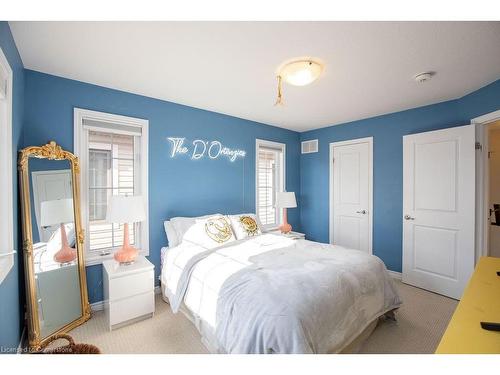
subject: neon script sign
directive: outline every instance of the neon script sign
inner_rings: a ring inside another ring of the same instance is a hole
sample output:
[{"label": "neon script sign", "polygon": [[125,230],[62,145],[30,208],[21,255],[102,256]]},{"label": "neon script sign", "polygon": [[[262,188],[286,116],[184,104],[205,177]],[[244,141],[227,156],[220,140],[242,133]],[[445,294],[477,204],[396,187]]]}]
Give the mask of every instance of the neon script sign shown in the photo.
[{"label": "neon script sign", "polygon": [[244,158],[246,154],[246,151],[239,149],[232,149],[223,145],[222,143],[216,140],[212,141],[207,141],[199,139],[194,140],[191,145],[185,143],[186,138],[180,137],[169,137],[167,138],[171,143],[171,150],[170,157],[173,158],[177,155],[190,155],[191,160],[197,160],[207,156],[211,159],[217,159],[221,157],[227,157],[232,162],[236,161],[239,158]]}]

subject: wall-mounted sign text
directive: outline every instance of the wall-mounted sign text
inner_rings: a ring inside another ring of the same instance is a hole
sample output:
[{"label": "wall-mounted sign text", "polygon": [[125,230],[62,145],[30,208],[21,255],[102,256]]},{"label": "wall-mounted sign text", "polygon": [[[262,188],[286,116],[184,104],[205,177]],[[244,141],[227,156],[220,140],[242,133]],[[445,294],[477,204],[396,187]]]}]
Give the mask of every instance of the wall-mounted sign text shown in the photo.
[{"label": "wall-mounted sign text", "polygon": [[221,157],[227,157],[232,163],[239,158],[244,158],[246,154],[246,151],[239,149],[232,149],[223,145],[222,143],[216,140],[208,141],[197,139],[190,144],[186,142],[186,138],[180,137],[167,137],[171,144],[171,151],[170,155],[172,159],[177,155],[189,155],[192,160],[196,160],[205,157],[212,159],[217,159]]}]

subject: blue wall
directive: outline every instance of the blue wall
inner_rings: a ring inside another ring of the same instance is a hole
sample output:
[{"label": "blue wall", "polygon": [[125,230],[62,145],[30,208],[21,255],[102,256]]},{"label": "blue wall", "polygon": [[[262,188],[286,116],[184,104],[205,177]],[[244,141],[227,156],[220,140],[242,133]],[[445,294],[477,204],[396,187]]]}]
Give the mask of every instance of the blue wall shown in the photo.
[{"label": "blue wall", "polygon": [[[14,72],[13,149],[14,156],[13,169],[16,175],[17,150],[28,145],[39,145],[53,139],[69,150],[73,150],[73,108],[77,107],[148,119],[150,123],[149,162],[150,257],[159,273],[159,249],[167,243],[162,224],[166,218],[179,215],[196,215],[223,210],[228,213],[254,211],[255,193],[254,179],[255,139],[260,138],[287,143],[287,190],[297,192],[300,208],[290,211],[289,218],[294,227],[305,232],[310,239],[328,243],[328,143],[336,141],[369,136],[374,136],[374,252],[384,260],[390,270],[401,271],[402,211],[402,135],[466,124],[473,118],[500,109],[500,80],[460,99],[298,134],[293,132],[241,119],[35,72],[24,69],[7,22],[0,22],[0,44]],[[23,324],[24,302],[24,286],[20,251],[13,268],[0,287],[0,346],[14,348],[18,345]],[[191,161],[180,157],[170,160],[167,136],[178,136],[211,140],[217,139],[229,147],[245,149],[248,153],[245,159],[231,163],[224,159]],[[87,268],[90,300],[94,302],[102,300],[102,282],[100,265]],[[320,152],[316,154],[299,155],[299,140],[316,139],[320,140]],[[15,248],[21,250],[19,211],[17,206],[14,213],[16,231]],[[14,182],[15,202],[18,200],[17,177]]]},{"label": "blue wall", "polygon": [[[149,120],[149,199],[150,259],[155,265],[157,276],[160,271],[160,248],[167,244],[162,222],[170,217],[182,215],[191,216],[216,212],[233,213],[255,211],[255,139],[260,138],[286,143],[287,168],[286,175],[287,190],[296,192],[300,203],[299,146],[299,133],[233,117],[110,89],[32,71],[26,69],[25,145],[38,145],[54,140],[67,150],[73,150],[73,111],[75,107],[141,118]],[[170,159],[170,142],[165,138],[174,136],[192,139],[218,140],[228,147],[246,150],[247,156],[232,163],[224,158],[213,160],[206,158],[195,161],[183,156]],[[91,303],[102,300],[102,289],[101,266],[87,267],[89,295]],[[299,230],[299,209],[290,210],[289,218],[292,225]]]},{"label": "blue wall", "polygon": [[472,118],[500,109],[500,80],[491,84],[460,99],[371,118],[301,133],[301,140],[319,139],[319,153],[301,155],[301,227],[310,239],[321,242],[329,242],[329,143],[339,141],[373,136],[374,152],[373,252],[383,260],[389,269],[400,272],[402,267],[402,175],[403,171],[402,148],[402,139],[404,135],[468,124]]},{"label": "blue wall", "polygon": [[[19,343],[22,330],[23,321],[22,317],[24,309],[24,283],[22,280],[23,274],[20,265],[22,262],[20,234],[21,226],[19,222],[18,196],[17,171],[17,150],[22,147],[23,127],[24,95],[24,68],[19,54],[12,37],[8,23],[4,21],[0,21],[0,45],[6,57],[13,72],[13,111],[12,115],[13,129],[12,128],[13,136],[13,186],[15,210],[14,211],[14,231],[15,235],[14,244],[14,248],[18,250],[14,265],[4,281],[0,285],[0,347],[7,348],[17,348]],[[1,212],[1,214],[10,214]]]}]

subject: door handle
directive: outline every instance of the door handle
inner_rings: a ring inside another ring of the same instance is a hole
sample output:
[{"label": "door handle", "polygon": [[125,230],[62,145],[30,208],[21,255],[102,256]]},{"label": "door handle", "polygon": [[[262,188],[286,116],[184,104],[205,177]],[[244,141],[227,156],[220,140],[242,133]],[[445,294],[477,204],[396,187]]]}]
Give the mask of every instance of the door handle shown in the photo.
[{"label": "door handle", "polygon": [[368,212],[366,210],[362,210],[360,211],[356,211],[356,213],[361,214],[365,214]]},{"label": "door handle", "polygon": [[410,216],[411,215],[406,214],[404,217],[405,220],[415,220],[415,218]]}]

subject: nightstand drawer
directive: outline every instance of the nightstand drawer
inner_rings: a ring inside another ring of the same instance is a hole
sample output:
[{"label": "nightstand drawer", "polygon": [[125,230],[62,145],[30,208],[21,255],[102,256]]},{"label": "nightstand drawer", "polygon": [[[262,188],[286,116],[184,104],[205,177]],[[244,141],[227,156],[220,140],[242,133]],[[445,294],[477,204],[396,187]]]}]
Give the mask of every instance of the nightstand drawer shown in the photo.
[{"label": "nightstand drawer", "polygon": [[154,270],[152,269],[147,271],[125,276],[113,278],[109,280],[109,298],[111,302],[146,292],[154,292]]},{"label": "nightstand drawer", "polygon": [[109,302],[109,323],[110,327],[117,324],[155,312],[154,311],[154,291],[152,291],[147,293],[138,295],[120,300],[119,301]]},{"label": "nightstand drawer", "polygon": [[154,265],[143,256],[138,256],[133,264],[129,265],[120,265],[112,259],[103,262],[103,279],[105,306],[109,329],[117,328],[123,324],[128,324],[134,322],[139,319],[152,316],[155,308],[154,301]]}]

